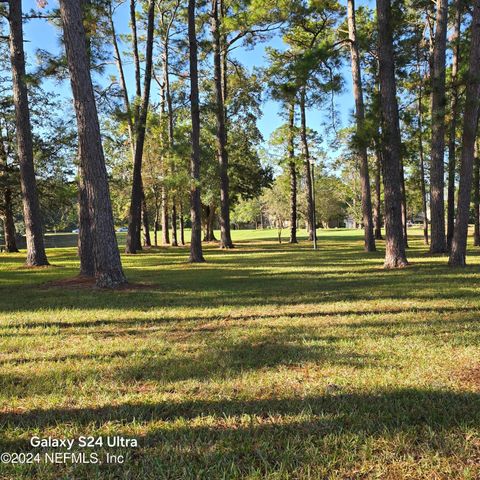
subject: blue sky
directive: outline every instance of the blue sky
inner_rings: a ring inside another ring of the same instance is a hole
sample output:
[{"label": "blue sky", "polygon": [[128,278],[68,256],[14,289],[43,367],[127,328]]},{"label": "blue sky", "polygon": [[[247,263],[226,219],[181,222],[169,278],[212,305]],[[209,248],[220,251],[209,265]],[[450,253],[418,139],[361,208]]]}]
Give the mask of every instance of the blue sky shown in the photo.
[{"label": "blue sky", "polygon": [[[25,24],[24,29],[27,56],[30,64],[34,62],[35,51],[39,48],[54,52],[59,50],[60,46],[58,38],[59,31],[45,20],[39,19],[33,19]],[[279,105],[275,102],[267,100],[263,106],[263,115],[258,121],[258,125],[266,141],[272,132],[283,123]],[[342,127],[347,125],[353,109],[353,99],[351,93],[351,78],[349,69],[347,64],[344,70],[345,88],[343,93],[336,96],[336,107],[340,114],[340,121]],[[265,52],[266,44],[261,44],[252,49],[244,49],[240,48],[235,50],[235,57],[250,69],[263,66],[265,62]],[[326,110],[312,109],[307,114],[308,126],[324,136],[324,128],[321,124],[328,119]],[[128,32],[128,12],[127,3],[118,10],[115,18],[118,33]],[[46,87],[66,97],[70,98],[70,87],[67,81],[60,84],[48,81]],[[36,7],[36,0],[23,0],[23,6],[24,12]],[[357,5],[367,5],[371,7],[375,4],[375,0],[357,0]],[[128,82],[131,86],[133,79],[133,71],[131,67],[126,65]],[[279,37],[272,39],[269,44],[275,46],[279,46],[283,43]],[[49,7],[56,6],[57,0],[49,0]],[[110,70],[106,72],[117,74],[113,64]],[[123,45],[124,50],[128,49],[129,45]],[[152,95],[156,94],[155,88]]]}]

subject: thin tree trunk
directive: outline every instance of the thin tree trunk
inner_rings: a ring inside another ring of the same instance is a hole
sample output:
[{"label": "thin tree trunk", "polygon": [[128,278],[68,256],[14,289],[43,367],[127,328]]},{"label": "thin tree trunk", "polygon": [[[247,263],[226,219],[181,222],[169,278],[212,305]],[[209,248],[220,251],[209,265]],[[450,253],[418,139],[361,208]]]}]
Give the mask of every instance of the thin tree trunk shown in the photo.
[{"label": "thin tree trunk", "polygon": [[429,244],[428,222],[427,205],[426,191],[424,151],[423,142],[423,113],[422,109],[423,91],[420,68],[419,66],[419,77],[420,81],[417,104],[418,124],[418,145],[420,169],[420,177],[421,191],[423,219],[423,232],[425,245]]},{"label": "thin tree trunk", "polygon": [[176,208],[175,199],[173,199],[172,212],[172,246],[178,246],[177,231],[177,212]]},{"label": "thin tree trunk", "polygon": [[161,222],[162,226],[162,245],[167,245],[170,243],[169,232],[168,204],[168,201],[165,187],[162,185],[161,196],[161,201],[162,203],[161,207],[162,213],[162,218]]},{"label": "thin tree trunk", "polygon": [[184,219],[183,204],[181,201],[180,203],[179,221],[180,225],[180,242],[182,246],[185,245],[185,234]]},{"label": "thin tree trunk", "polygon": [[476,149],[474,161],[473,185],[474,187],[474,229],[473,242],[474,246],[480,246],[480,183],[480,162],[478,149]]},{"label": "thin tree trunk", "polygon": [[25,60],[23,44],[22,9],[22,0],[9,0],[10,48],[12,75],[13,96],[15,107],[15,114],[17,147],[23,203],[24,218],[26,230],[27,252],[26,266],[44,266],[48,264],[44,243],[42,221],[38,197],[33,158],[33,145],[27,87],[25,83]]},{"label": "thin tree trunk", "polygon": [[149,225],[148,210],[146,202],[146,198],[143,189],[142,190],[142,216],[143,236],[144,246],[149,247],[151,247],[150,229]]},{"label": "thin tree trunk", "polygon": [[195,0],[188,0],[188,27],[189,49],[190,91],[191,119],[192,123],[191,142],[192,151],[191,152],[190,172],[191,182],[190,192],[191,208],[191,222],[192,226],[190,250],[190,262],[204,262],[201,239],[201,215],[200,188],[199,184],[200,180],[200,119],[199,98],[198,75],[198,50],[196,34],[195,16]]},{"label": "thin tree trunk", "polygon": [[404,267],[408,264],[405,252],[405,245],[402,228],[401,199],[402,201],[400,168],[401,160],[401,145],[398,108],[396,93],[395,68],[394,66],[390,0],[377,0],[378,44],[380,91],[381,96],[383,145],[383,171],[385,206],[386,248],[384,268]]},{"label": "thin tree trunk", "polygon": [[477,132],[479,111],[480,81],[480,0],[474,0],[473,15],[471,31],[471,42],[469,62],[469,70],[466,91],[462,143],[462,148],[460,168],[460,176],[456,220],[449,262],[450,266],[466,266],[466,252],[470,201],[475,144]]},{"label": "thin tree trunk", "polygon": [[303,88],[300,95],[301,126],[301,135],[304,165],[305,189],[307,204],[307,224],[308,236],[310,241],[314,240],[315,229],[313,225],[313,200],[312,179],[310,163],[310,156],[307,135],[305,95],[305,88]]},{"label": "thin tree trunk", "polygon": [[382,167],[381,148],[377,141],[375,156],[376,154],[375,177],[375,197],[374,210],[375,238],[377,240],[381,240],[383,239],[381,230],[382,226],[381,205],[381,173]]},{"label": "thin tree trunk", "polygon": [[118,72],[119,73],[120,87],[122,94],[126,114],[132,158],[133,159],[135,155],[135,132],[131,114],[131,108],[124,71],[122,59],[118,43],[113,16],[112,4],[110,1],[109,6],[109,19],[112,38],[112,42],[114,49],[114,57]]},{"label": "thin tree trunk", "polygon": [[356,134],[355,144],[359,161],[360,171],[362,206],[362,215],[364,230],[364,247],[365,251],[370,252],[376,251],[375,239],[373,229],[373,225],[370,182],[369,174],[365,124],[365,119],[363,93],[359,49],[356,38],[356,30],[355,7],[354,0],[348,0],[348,24],[350,45],[352,77],[353,81],[353,92],[355,100]]},{"label": "thin tree trunk", "polygon": [[444,162],[445,140],[445,113],[446,51],[447,21],[448,15],[448,0],[436,0],[437,8],[433,58],[432,93],[432,129],[430,178],[431,192],[430,200],[431,206],[431,244],[430,249],[431,253],[446,253],[445,221],[444,198]]},{"label": "thin tree trunk", "polygon": [[227,142],[225,120],[225,109],[223,93],[224,87],[223,83],[222,69],[221,38],[218,0],[212,0],[212,15],[211,28],[213,39],[214,69],[215,99],[215,106],[217,127],[216,130],[217,155],[219,164],[220,186],[220,227],[221,233],[220,248],[233,248],[233,243],[231,239],[229,190],[228,163]]},{"label": "thin tree trunk", "polygon": [[141,108],[140,104],[142,96],[141,87],[141,81],[140,62],[138,46],[138,39],[136,23],[136,0],[130,0],[130,19],[132,34],[132,45],[134,62],[135,80],[135,90],[136,94],[134,110],[134,118],[135,128],[137,128],[137,123],[139,119]]},{"label": "thin tree trunk", "polygon": [[6,186],[3,192],[3,197],[4,209],[2,217],[4,225],[5,247],[5,251],[8,253],[12,253],[19,252],[16,242],[16,234],[13,214],[12,205],[12,193],[10,187]]},{"label": "thin tree trunk", "polygon": [[65,47],[74,100],[74,105],[77,117],[80,159],[83,178],[90,208],[96,282],[97,286],[113,288],[127,282],[123,273],[115,232],[108,183],[96,106],[90,72],[85,33],[82,21],[82,15],[79,3],[65,0],[60,0],[60,12],[63,25]]},{"label": "thin tree trunk", "polygon": [[136,253],[141,247],[139,240],[141,217],[142,189],[142,166],[143,150],[145,138],[147,114],[148,113],[152,70],[153,39],[154,33],[154,22],[155,0],[150,0],[148,10],[147,34],[146,45],[146,60],[142,103],[136,124],[135,147],[131,201],[129,213],[129,221],[126,248],[126,253]]},{"label": "thin tree trunk", "polygon": [[456,159],[456,137],[458,109],[459,87],[457,79],[460,59],[460,35],[462,12],[462,0],[455,0],[455,18],[454,29],[452,38],[453,50],[451,81],[451,96],[449,133],[448,152],[448,187],[447,210],[447,248],[450,252],[453,237],[455,216],[455,181]]},{"label": "thin tree trunk", "polygon": [[290,185],[290,243],[298,243],[297,236],[297,174],[295,160],[294,132],[295,124],[295,105],[292,100],[289,111],[289,143],[288,147],[289,163]]}]

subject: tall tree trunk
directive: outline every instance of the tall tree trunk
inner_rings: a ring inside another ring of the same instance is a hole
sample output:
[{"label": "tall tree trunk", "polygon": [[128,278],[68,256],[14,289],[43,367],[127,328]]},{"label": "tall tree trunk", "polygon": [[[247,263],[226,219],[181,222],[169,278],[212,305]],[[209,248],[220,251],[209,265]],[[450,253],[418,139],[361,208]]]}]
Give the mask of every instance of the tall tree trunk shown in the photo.
[{"label": "tall tree trunk", "polygon": [[119,76],[120,86],[127,118],[127,122],[132,158],[133,160],[135,153],[135,132],[131,114],[131,107],[128,92],[120,49],[118,43],[116,31],[113,16],[112,2],[109,2],[109,20],[112,39],[112,43],[114,50],[114,57]]},{"label": "tall tree trunk", "polygon": [[375,147],[375,158],[376,162],[375,167],[375,196],[374,211],[375,237],[376,240],[381,240],[383,239],[381,230],[382,226],[381,203],[381,173],[382,167],[381,148],[378,140]]},{"label": "tall tree trunk", "polygon": [[289,110],[289,144],[288,148],[289,152],[289,163],[290,185],[290,243],[298,243],[297,236],[297,171],[295,161],[294,131],[295,125],[295,105],[293,100]]},{"label": "tall tree trunk", "polygon": [[400,166],[401,162],[401,143],[399,123],[398,104],[397,102],[391,19],[391,7],[390,0],[377,0],[378,44],[380,91],[383,123],[382,128],[383,132],[383,170],[385,209],[386,249],[384,267],[389,268],[403,267],[408,264],[405,252],[405,244],[403,236],[402,225],[401,203],[402,199]]},{"label": "tall tree trunk", "polygon": [[199,184],[200,180],[200,119],[199,98],[198,75],[198,50],[196,34],[195,16],[195,0],[188,0],[188,27],[189,49],[190,91],[191,119],[192,123],[191,140],[191,145],[192,149],[191,154],[190,170],[191,184],[190,190],[191,210],[191,222],[192,226],[190,250],[190,262],[204,262],[201,240],[201,215],[200,188]]},{"label": "tall tree trunk", "polygon": [[215,102],[216,120],[217,123],[216,130],[217,155],[219,164],[220,186],[220,227],[221,233],[220,248],[233,248],[233,243],[231,239],[229,190],[227,139],[225,121],[225,109],[223,93],[224,89],[222,71],[222,51],[218,0],[212,0],[212,15],[211,28],[213,39],[214,65]]},{"label": "tall tree trunk", "polygon": [[436,22],[433,57],[432,94],[431,98],[432,116],[431,166],[430,175],[431,195],[430,199],[431,207],[431,244],[430,249],[431,253],[446,253],[445,221],[444,198],[444,162],[445,140],[445,107],[446,99],[445,95],[446,69],[446,44],[448,9],[448,0],[437,0]]},{"label": "tall tree trunk", "polygon": [[360,168],[361,193],[362,201],[362,214],[364,230],[364,247],[365,251],[370,252],[376,251],[375,239],[373,229],[373,225],[370,182],[369,173],[368,160],[365,125],[364,103],[359,50],[356,38],[356,30],[355,7],[354,0],[348,0],[348,24],[350,45],[352,77],[353,81],[353,91],[355,102],[356,132],[355,145]]},{"label": "tall tree trunk", "polygon": [[183,204],[181,201],[180,203],[179,221],[180,225],[180,243],[182,246],[185,245],[185,236],[184,217]]},{"label": "tall tree trunk", "polygon": [[460,58],[460,35],[462,12],[462,0],[455,0],[455,18],[454,29],[452,38],[453,50],[451,81],[451,94],[450,117],[449,131],[448,154],[448,187],[447,210],[447,248],[450,252],[453,237],[455,216],[455,182],[456,160],[456,140],[459,92],[458,73]]},{"label": "tall tree trunk", "polygon": [[474,0],[473,15],[471,31],[471,42],[469,62],[469,70],[466,91],[462,143],[462,147],[456,219],[449,262],[450,266],[466,266],[466,251],[469,213],[474,153],[478,124],[480,85],[480,0]]},{"label": "tall tree trunk", "polygon": [[68,67],[70,74],[75,109],[77,117],[80,159],[85,187],[90,208],[96,282],[97,286],[113,288],[126,282],[122,267],[114,229],[113,216],[110,199],[107,174],[104,157],[97,112],[90,72],[85,31],[82,22],[82,15],[79,2],[67,0],[60,0],[60,12],[63,25],[65,47]]},{"label": "tall tree trunk", "polygon": [[16,234],[13,214],[12,205],[12,192],[9,186],[6,186],[3,191],[3,210],[2,219],[4,224],[5,248],[6,253],[12,253],[19,252],[16,242]]},{"label": "tall tree trunk", "polygon": [[90,210],[90,204],[84,178],[85,174],[82,168],[82,162],[80,158],[78,192],[79,204],[78,212],[79,226],[78,240],[77,245],[80,262],[80,276],[95,277],[95,267],[94,250],[92,232],[92,213]]},{"label": "tall tree trunk", "polygon": [[136,121],[135,148],[131,201],[129,213],[129,221],[126,248],[126,253],[135,253],[142,247],[139,241],[139,237],[141,218],[141,208],[143,187],[142,186],[142,166],[143,150],[145,138],[147,114],[148,113],[152,70],[153,37],[154,33],[154,22],[155,0],[150,0],[148,8],[147,36],[146,43],[146,52],[145,56],[146,60],[144,80],[144,86],[142,102],[137,123]]},{"label": "tall tree trunk", "polygon": [[172,209],[172,246],[178,246],[177,231],[177,212],[176,207],[175,200],[173,200]]},{"label": "tall tree trunk", "polygon": [[24,218],[26,230],[27,252],[26,266],[44,266],[48,264],[44,243],[42,222],[35,175],[33,153],[33,145],[27,87],[25,83],[25,60],[23,44],[22,9],[22,0],[9,0],[10,48],[12,71],[12,81],[15,112],[17,148],[23,201]]},{"label": "tall tree trunk", "polygon": [[304,86],[301,91],[300,96],[301,126],[301,137],[303,154],[304,166],[305,189],[307,204],[307,229],[310,242],[314,240],[314,233],[316,236],[316,230],[313,224],[313,197],[312,180],[309,148],[307,134],[306,111],[305,99],[306,95]]},{"label": "tall tree trunk", "polygon": [[161,198],[162,206],[161,204],[162,216],[161,222],[162,226],[162,245],[166,245],[170,244],[169,231],[168,200],[166,192],[166,187],[162,186],[161,194]]},{"label": "tall tree trunk", "polygon": [[474,246],[480,246],[480,182],[480,165],[479,152],[477,148],[475,152],[474,165],[473,181],[474,191],[474,231],[473,242]]},{"label": "tall tree trunk", "polygon": [[[78,200],[79,204],[78,209],[78,218],[79,230],[77,242],[77,247],[80,264],[80,276],[90,277],[94,277],[95,273],[95,262],[93,248],[92,225],[92,217],[84,180],[84,174],[82,170],[82,163],[80,159],[78,170]],[[86,44],[90,65],[92,64],[91,53],[91,24],[86,19],[86,13],[91,6],[91,0],[80,0],[84,25],[86,36]]]},{"label": "tall tree trunk", "polygon": [[421,195],[422,201],[423,225],[424,244],[429,245],[428,220],[425,172],[424,145],[423,147],[423,111],[422,107],[423,99],[423,89],[420,65],[420,55],[417,47],[417,55],[419,79],[420,82],[418,90],[417,110],[418,120],[418,143],[420,174]]},{"label": "tall tree trunk", "polygon": [[137,123],[139,120],[141,106],[140,105],[141,100],[142,96],[141,87],[141,83],[140,60],[138,46],[138,40],[136,20],[136,0],[130,0],[130,19],[132,35],[132,44],[134,64],[135,78],[135,91],[136,95],[134,109],[134,118],[135,128],[137,128]]}]

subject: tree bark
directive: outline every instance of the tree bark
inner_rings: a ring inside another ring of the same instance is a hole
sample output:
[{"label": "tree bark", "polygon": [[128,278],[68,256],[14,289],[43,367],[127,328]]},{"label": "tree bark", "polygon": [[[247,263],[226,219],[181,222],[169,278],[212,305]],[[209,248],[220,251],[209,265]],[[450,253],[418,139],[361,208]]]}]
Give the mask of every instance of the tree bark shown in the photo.
[{"label": "tree bark", "polygon": [[306,113],[305,96],[305,88],[303,88],[300,93],[301,128],[301,136],[303,153],[305,185],[305,189],[307,204],[307,227],[309,240],[313,242],[316,231],[313,224],[313,200],[312,179],[310,161],[310,156],[307,135]]},{"label": "tree bark", "polygon": [[196,34],[195,16],[195,0],[188,0],[188,28],[189,50],[190,90],[191,122],[192,122],[191,141],[191,155],[190,170],[191,182],[190,186],[191,220],[192,225],[190,251],[190,262],[204,262],[201,239],[201,214],[200,191],[200,119],[199,98],[198,75],[198,50]]},{"label": "tree bark", "polygon": [[354,0],[348,0],[348,25],[350,45],[351,63],[353,86],[353,91],[355,102],[356,132],[355,145],[359,164],[361,187],[362,211],[362,215],[364,230],[364,247],[365,251],[370,252],[376,251],[375,239],[373,229],[373,225],[370,182],[368,160],[365,125],[365,119],[362,81],[359,50],[356,38],[356,30],[355,7]]},{"label": "tree bark", "polygon": [[468,78],[466,90],[462,143],[462,148],[460,168],[460,176],[456,219],[449,262],[450,266],[466,266],[466,253],[470,200],[472,180],[474,154],[478,123],[480,87],[480,0],[474,0],[472,25],[471,30],[471,41]]},{"label": "tree bark", "polygon": [[22,12],[22,0],[9,0],[10,46],[10,51],[12,70],[12,78],[13,96],[15,107],[15,113],[17,148],[23,201],[24,218],[26,230],[27,252],[26,266],[44,266],[49,264],[46,255],[43,234],[43,228],[34,169],[33,146],[28,95],[25,79],[26,74],[23,41]]},{"label": "tree bark", "polygon": [[63,26],[67,63],[69,69],[77,119],[80,159],[87,197],[90,206],[96,283],[98,287],[116,287],[126,282],[122,267],[114,229],[113,216],[110,199],[107,174],[93,89],[90,73],[85,31],[83,26],[81,9],[78,1],[60,0],[60,13]]},{"label": "tree bark", "polygon": [[222,51],[218,0],[212,0],[212,15],[211,28],[213,39],[214,71],[215,96],[216,130],[217,155],[219,164],[220,188],[220,227],[221,233],[220,248],[233,248],[233,243],[231,239],[230,212],[229,189],[228,163],[227,140],[225,118],[224,89],[222,70]]},{"label": "tree bark", "polygon": [[459,94],[458,75],[460,56],[460,35],[462,12],[462,0],[455,0],[455,16],[454,29],[452,38],[453,50],[451,81],[451,97],[449,134],[448,151],[448,187],[447,210],[447,248],[450,252],[453,237],[455,216],[455,182],[456,160],[456,138]]},{"label": "tree bark", "polygon": [[79,226],[78,240],[77,245],[80,262],[80,276],[95,277],[95,264],[92,231],[92,213],[90,210],[90,204],[84,178],[85,174],[82,168],[82,162],[80,159],[79,174],[79,190],[78,194],[79,202],[79,208],[78,212]]},{"label": "tree bark", "polygon": [[129,214],[129,221],[126,247],[125,252],[135,254],[142,247],[139,238],[141,218],[142,189],[142,164],[144,143],[145,139],[147,114],[149,106],[152,71],[153,40],[154,34],[155,0],[150,0],[148,10],[146,49],[145,59],[146,59],[142,102],[135,128],[135,155],[134,162],[131,200]]},{"label": "tree bark", "polygon": [[433,57],[432,94],[431,98],[432,116],[431,166],[430,170],[431,206],[431,242],[430,249],[431,253],[446,253],[444,194],[444,162],[445,140],[445,109],[446,99],[445,95],[446,69],[446,44],[448,9],[448,0],[437,0],[436,22]]},{"label": "tree bark", "polygon": [[389,268],[405,267],[408,263],[405,252],[405,245],[402,228],[401,196],[401,177],[400,173],[401,155],[401,144],[394,64],[391,18],[391,7],[390,0],[377,0],[378,44],[380,91],[383,123],[382,127],[383,133],[383,171],[385,206],[386,249],[384,267]]}]

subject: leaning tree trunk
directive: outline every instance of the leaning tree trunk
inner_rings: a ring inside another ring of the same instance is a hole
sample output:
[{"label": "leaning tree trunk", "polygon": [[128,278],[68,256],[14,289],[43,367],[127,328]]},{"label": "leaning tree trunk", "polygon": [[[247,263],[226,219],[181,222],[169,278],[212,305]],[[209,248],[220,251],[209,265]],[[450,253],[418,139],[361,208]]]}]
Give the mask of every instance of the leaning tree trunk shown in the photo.
[{"label": "leaning tree trunk", "polygon": [[219,164],[220,186],[220,227],[221,233],[220,248],[233,248],[233,243],[231,239],[229,187],[228,166],[227,137],[226,133],[225,116],[224,92],[222,70],[221,37],[218,0],[212,0],[212,18],[211,27],[213,39],[214,67],[215,100],[216,126],[216,132],[217,154]]},{"label": "leaning tree trunk", "polygon": [[201,221],[200,184],[200,121],[199,98],[198,73],[198,50],[196,34],[195,15],[195,0],[188,0],[188,28],[189,50],[190,90],[191,119],[192,123],[191,140],[191,156],[190,169],[191,185],[190,189],[191,211],[191,220],[192,228],[191,233],[190,256],[190,262],[204,262],[201,239]]},{"label": "leaning tree trunk", "polygon": [[448,0],[437,0],[436,24],[433,55],[432,93],[431,97],[432,117],[431,161],[430,178],[431,196],[430,200],[431,208],[431,242],[430,249],[431,253],[446,253],[444,197],[444,161],[445,139],[445,115],[446,49],[447,23],[448,13]]},{"label": "leaning tree trunk", "polygon": [[100,287],[116,287],[126,282],[121,263],[114,227],[113,216],[110,199],[107,173],[105,163],[94,93],[90,73],[85,31],[83,26],[81,9],[78,1],[60,0],[60,11],[63,28],[67,62],[70,76],[78,127],[79,148],[81,167],[91,214],[91,228],[93,244],[96,284]]},{"label": "leaning tree trunk", "polygon": [[460,58],[460,35],[462,12],[462,0],[456,0],[455,5],[455,18],[454,29],[452,37],[453,51],[451,78],[451,97],[449,135],[448,150],[448,188],[447,211],[447,248],[450,252],[453,237],[455,214],[455,182],[456,160],[456,139],[457,127],[458,105],[459,93],[458,74]]},{"label": "leaning tree trunk", "polygon": [[376,251],[375,239],[373,229],[373,223],[370,184],[367,148],[367,133],[365,129],[365,119],[363,93],[359,49],[356,38],[356,30],[355,7],[354,0],[348,0],[348,24],[351,59],[351,65],[353,85],[353,91],[355,102],[356,132],[355,145],[356,153],[359,160],[361,188],[362,214],[364,229],[364,247],[365,251],[370,252]]},{"label": "leaning tree trunk", "polygon": [[480,183],[480,162],[478,149],[475,154],[474,163],[473,183],[474,191],[474,229],[473,242],[474,246],[480,246]]},{"label": "leaning tree trunk", "polygon": [[405,252],[405,244],[403,236],[401,202],[402,204],[400,166],[401,162],[401,141],[399,123],[398,105],[397,101],[391,20],[391,7],[390,0],[377,0],[378,44],[380,91],[383,123],[382,128],[383,132],[383,170],[385,209],[386,249],[384,267],[389,268],[403,267],[408,264]]},{"label": "leaning tree trunk", "polygon": [[26,266],[44,266],[48,264],[44,243],[42,222],[38,197],[34,166],[33,145],[27,87],[25,81],[26,74],[23,41],[22,12],[22,0],[9,0],[10,48],[12,71],[12,85],[15,108],[15,115],[17,147],[23,203],[24,218],[26,231],[27,251]]},{"label": "leaning tree trunk", "polygon": [[466,266],[466,252],[470,201],[473,167],[475,144],[478,123],[480,83],[480,0],[474,0],[473,15],[471,31],[471,46],[469,62],[469,70],[466,91],[462,143],[462,148],[460,168],[460,176],[456,220],[449,262],[450,266]]},{"label": "leaning tree trunk", "polygon": [[297,236],[297,172],[295,160],[294,132],[295,112],[295,105],[292,100],[289,111],[289,139],[288,150],[289,160],[290,190],[290,243],[298,243]]},{"label": "leaning tree trunk", "polygon": [[134,160],[132,188],[126,249],[126,253],[136,253],[141,247],[139,240],[140,225],[141,221],[142,187],[142,166],[143,152],[146,130],[146,123],[149,104],[152,68],[153,42],[154,38],[155,0],[150,0],[148,10],[147,34],[146,45],[146,52],[145,56],[146,60],[142,102],[135,127],[136,127],[135,142],[135,156]]},{"label": "leaning tree trunk", "polygon": [[307,227],[309,240],[313,242],[316,231],[313,224],[313,199],[312,180],[309,148],[307,134],[306,114],[305,95],[305,87],[301,90],[300,99],[301,123],[301,137],[303,153],[305,185],[307,205]]},{"label": "leaning tree trunk", "polygon": [[16,233],[13,214],[12,203],[12,192],[9,186],[4,188],[3,197],[4,209],[2,217],[3,217],[5,242],[5,251],[8,253],[12,253],[19,252],[16,242]]}]

